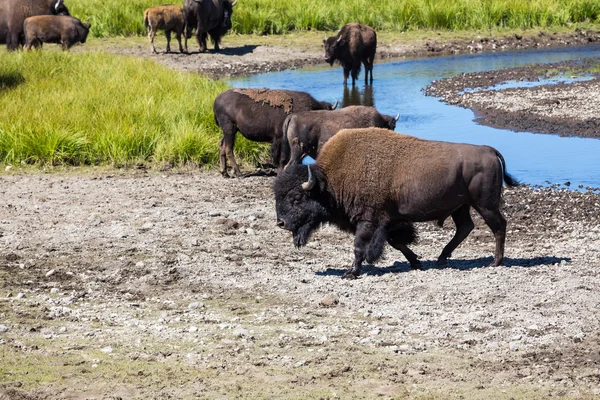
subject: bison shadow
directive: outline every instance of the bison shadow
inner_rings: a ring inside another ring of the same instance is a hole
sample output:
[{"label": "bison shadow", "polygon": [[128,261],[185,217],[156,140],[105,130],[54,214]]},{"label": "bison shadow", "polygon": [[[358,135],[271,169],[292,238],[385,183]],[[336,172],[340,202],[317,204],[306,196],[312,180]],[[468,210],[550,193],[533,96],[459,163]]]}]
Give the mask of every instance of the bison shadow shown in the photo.
[{"label": "bison shadow", "polygon": [[14,88],[24,83],[25,83],[25,79],[23,75],[17,72],[5,74],[0,74],[0,92]]},{"label": "bison shadow", "polygon": [[[483,257],[470,260],[449,260],[448,264],[444,266],[438,266],[435,261],[423,261],[423,270],[444,269],[470,270],[478,268],[483,268],[488,267],[491,263],[494,257]],[[544,265],[555,264],[559,264],[563,261],[570,262],[572,258],[548,256],[549,257],[521,258],[505,258],[501,268],[521,267],[526,268]],[[392,266],[382,267],[377,267],[373,265],[363,265],[361,269],[361,275],[376,276],[381,276],[390,273],[395,273],[408,272],[413,271],[409,263],[397,261]],[[314,273],[315,275],[324,276],[343,276],[347,269],[345,268],[327,268],[326,270]]]},{"label": "bison shadow", "polygon": [[[214,49],[208,49],[206,53],[215,54],[220,54],[228,56],[233,56],[231,55],[240,56],[245,55],[253,52],[259,45],[244,45],[239,47],[232,47],[222,48],[218,51],[214,51]],[[197,51],[190,51],[189,54],[204,54]]]}]

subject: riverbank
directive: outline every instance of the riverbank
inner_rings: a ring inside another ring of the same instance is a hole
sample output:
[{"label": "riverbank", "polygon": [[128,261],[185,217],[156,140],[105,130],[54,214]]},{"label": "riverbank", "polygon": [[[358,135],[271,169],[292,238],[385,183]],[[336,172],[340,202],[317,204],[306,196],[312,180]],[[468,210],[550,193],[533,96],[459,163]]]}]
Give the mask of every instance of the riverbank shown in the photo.
[{"label": "riverbank", "polygon": [[419,224],[420,242],[413,247],[424,263],[424,271],[412,271],[399,252],[388,249],[385,256],[354,282],[340,279],[352,259],[353,238],[330,227],[319,231],[306,248],[294,249],[290,235],[276,226],[271,178],[222,179],[216,172],[178,171],[163,173],[142,170],[121,172],[88,169],[56,174],[2,174],[0,220],[0,352],[1,398],[36,399],[119,398],[288,398],[292,397],[363,398],[367,392],[385,397],[445,398],[449,395],[470,398],[594,398],[600,395],[600,322],[597,311],[600,306],[600,195],[560,189],[506,188],[504,210],[508,223],[505,266],[490,269],[494,238],[478,216],[475,230],[456,251],[447,268],[436,267],[435,259],[455,230],[450,220],[441,229],[432,224]]}]

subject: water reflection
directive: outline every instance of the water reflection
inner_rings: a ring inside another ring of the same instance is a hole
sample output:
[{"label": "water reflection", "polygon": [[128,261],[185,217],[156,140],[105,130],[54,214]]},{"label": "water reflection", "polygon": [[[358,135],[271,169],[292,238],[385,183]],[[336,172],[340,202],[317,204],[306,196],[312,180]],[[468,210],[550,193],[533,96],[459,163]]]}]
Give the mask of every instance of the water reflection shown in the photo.
[{"label": "water reflection", "polygon": [[341,107],[345,107],[353,105],[366,106],[375,106],[373,84],[367,84],[362,91],[356,86],[352,86],[350,89],[348,86],[344,86],[343,98]]}]

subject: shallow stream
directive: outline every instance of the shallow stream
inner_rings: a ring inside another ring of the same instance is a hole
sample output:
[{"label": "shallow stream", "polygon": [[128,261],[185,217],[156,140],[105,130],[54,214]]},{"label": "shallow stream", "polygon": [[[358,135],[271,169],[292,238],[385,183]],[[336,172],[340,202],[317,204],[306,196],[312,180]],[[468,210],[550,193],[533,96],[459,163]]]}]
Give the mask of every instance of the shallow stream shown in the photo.
[{"label": "shallow stream", "polygon": [[591,187],[600,189],[600,139],[588,139],[503,130],[480,125],[474,121],[475,114],[470,110],[448,105],[433,97],[427,97],[422,90],[433,81],[463,73],[556,62],[585,58],[600,57],[600,45],[580,47],[518,51],[398,60],[376,64],[374,68],[374,81],[372,86],[364,86],[364,76],[362,71],[355,88],[342,86],[343,75],[340,67],[323,66],[256,75],[237,79],[231,82],[234,87],[264,87],[307,91],[318,99],[332,102],[339,101],[345,106],[352,104],[373,105],[384,114],[394,115],[401,112],[396,131],[428,139],[491,145],[502,153],[507,163],[508,172],[522,182],[534,185],[563,184],[569,181],[571,189]]}]

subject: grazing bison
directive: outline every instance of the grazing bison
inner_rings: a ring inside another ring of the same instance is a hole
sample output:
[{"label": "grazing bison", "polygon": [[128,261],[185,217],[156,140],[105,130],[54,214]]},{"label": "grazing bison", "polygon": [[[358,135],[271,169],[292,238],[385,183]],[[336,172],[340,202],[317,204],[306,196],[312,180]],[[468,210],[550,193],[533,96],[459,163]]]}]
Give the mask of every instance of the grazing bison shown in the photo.
[{"label": "grazing bison", "polygon": [[289,159],[286,168],[291,165],[301,163],[302,158],[307,155],[316,158],[325,143],[339,131],[346,128],[361,128],[376,127],[394,130],[399,114],[395,117],[381,114],[373,107],[361,106],[350,106],[345,108],[332,111],[309,111],[291,114],[285,120],[283,126],[283,159]]},{"label": "grazing bison", "polygon": [[377,41],[377,37],[375,32],[371,27],[356,23],[349,23],[342,27],[338,35],[328,38],[323,41],[325,49],[325,60],[331,65],[338,59],[343,68],[344,76],[344,85],[346,85],[348,77],[351,71],[352,81],[353,87],[361,69],[361,62],[365,67],[365,84],[369,83],[369,72],[371,84],[373,80],[373,64],[376,51]]},{"label": "grazing bison", "polygon": [[272,161],[275,166],[279,166],[286,160],[281,160],[282,125],[287,115],[293,112],[313,110],[331,110],[338,106],[325,102],[319,102],[308,93],[286,90],[252,89],[231,89],[220,94],[216,97],[213,107],[215,121],[224,134],[219,143],[220,151],[220,173],[227,178],[227,158],[231,164],[235,176],[239,177],[241,173],[233,153],[235,138],[238,131],[247,139],[260,142],[271,142],[271,153]]},{"label": "grazing bison", "polygon": [[233,8],[237,1],[225,0],[184,0],[183,15],[184,13],[185,39],[185,51],[188,52],[187,40],[191,35],[191,31],[196,27],[196,36],[199,46],[200,53],[206,52],[206,44],[208,35],[214,44],[215,51],[219,51],[219,44],[221,39],[232,26],[231,19]]},{"label": "grazing bison", "polygon": [[90,29],[90,24],[82,23],[79,19],[68,16],[61,16],[46,15],[42,16],[35,16],[27,18],[24,23],[24,29],[26,41],[25,48],[29,51],[32,47],[41,48],[43,43],[56,43],[61,45],[63,50],[68,50],[75,44],[79,42],[85,43]]},{"label": "grazing bison", "polygon": [[68,9],[64,4],[63,0],[0,0],[0,43],[6,43],[8,50],[17,50],[24,42],[24,22],[26,18],[38,15],[70,15]]},{"label": "grazing bison", "polygon": [[405,245],[411,242],[410,228],[405,224],[433,220],[441,223],[450,215],[456,224],[456,233],[438,258],[438,264],[445,264],[453,251],[467,236],[474,227],[470,214],[471,206],[479,212],[495,236],[495,255],[491,267],[503,263],[506,222],[499,210],[503,179],[510,187],[518,184],[506,171],[503,156],[492,147],[424,140],[378,128],[342,130],[327,142],[313,165],[295,165],[287,169],[276,178],[274,188],[278,226],[293,232],[293,243],[298,247],[306,244],[312,232],[325,223],[330,223],[355,234],[354,251],[355,258],[351,268],[346,271],[344,277],[353,278],[359,275],[363,261],[373,262],[381,256],[386,241],[404,254],[413,268],[421,268],[416,255]]},{"label": "grazing bison", "polygon": [[154,43],[154,39],[156,34],[159,29],[164,30],[167,41],[166,52],[169,53],[170,51],[171,32],[175,32],[176,38],[178,42],[180,54],[183,50],[181,38],[184,30],[184,20],[182,8],[176,5],[161,5],[148,8],[144,13],[144,23],[148,32],[148,38],[151,43],[154,54],[157,53]]}]

